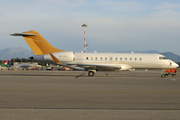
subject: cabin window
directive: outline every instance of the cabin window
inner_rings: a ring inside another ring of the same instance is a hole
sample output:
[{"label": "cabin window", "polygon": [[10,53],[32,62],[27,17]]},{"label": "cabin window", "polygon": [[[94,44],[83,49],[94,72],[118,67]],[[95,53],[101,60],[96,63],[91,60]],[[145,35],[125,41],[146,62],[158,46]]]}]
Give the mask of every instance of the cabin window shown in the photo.
[{"label": "cabin window", "polygon": [[105,60],[107,60],[107,57],[105,57]]},{"label": "cabin window", "polygon": [[160,60],[162,60],[166,59],[166,57],[159,57]]},{"label": "cabin window", "polygon": [[119,59],[122,61],[122,58]]},{"label": "cabin window", "polygon": [[91,57],[91,60],[93,60],[93,57]]},{"label": "cabin window", "polygon": [[118,60],[117,56],[115,59]]},{"label": "cabin window", "polygon": [[88,60],[88,57],[86,57],[86,60]]},{"label": "cabin window", "polygon": [[135,61],[137,61],[137,58],[135,58]]},{"label": "cabin window", "polygon": [[97,56],[95,59],[97,60]]},{"label": "cabin window", "polygon": [[114,58],[110,57],[110,61],[111,60]]},{"label": "cabin window", "polygon": [[101,57],[101,60],[103,60],[103,57]]},{"label": "cabin window", "polygon": [[127,58],[124,59],[127,61]]},{"label": "cabin window", "polygon": [[130,61],[132,61],[132,58],[130,58]]},{"label": "cabin window", "polygon": [[142,61],[142,58],[138,59],[141,61]]}]

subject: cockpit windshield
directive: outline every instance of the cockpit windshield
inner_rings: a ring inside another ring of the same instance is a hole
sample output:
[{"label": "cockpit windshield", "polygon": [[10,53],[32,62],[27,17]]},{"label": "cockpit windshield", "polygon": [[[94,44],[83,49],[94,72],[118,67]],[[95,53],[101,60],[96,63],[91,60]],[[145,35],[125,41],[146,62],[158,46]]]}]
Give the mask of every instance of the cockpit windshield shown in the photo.
[{"label": "cockpit windshield", "polygon": [[160,55],[159,60],[165,60],[167,58],[163,56],[161,56]]}]

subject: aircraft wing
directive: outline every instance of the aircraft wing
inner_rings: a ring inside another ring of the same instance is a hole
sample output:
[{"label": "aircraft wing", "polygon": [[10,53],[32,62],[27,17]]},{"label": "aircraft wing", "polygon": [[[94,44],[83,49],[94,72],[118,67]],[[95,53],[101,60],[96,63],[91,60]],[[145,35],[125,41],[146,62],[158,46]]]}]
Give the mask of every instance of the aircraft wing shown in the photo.
[{"label": "aircraft wing", "polygon": [[113,68],[120,69],[122,67],[118,64],[114,64],[110,65],[106,64],[77,64],[77,66],[86,67],[86,66],[90,67],[94,67],[94,66],[98,67],[102,67]]},{"label": "aircraft wing", "polygon": [[[84,68],[86,70],[97,70],[95,69],[102,70],[111,70],[109,71],[113,70],[111,71],[116,70],[120,70],[122,68],[120,64],[76,64],[77,67]],[[71,66],[69,63],[67,66]]]},{"label": "aircraft wing", "polygon": [[86,70],[82,67],[80,67],[76,65],[62,65],[65,67],[71,68],[75,70],[85,71],[83,70]]},{"label": "aircraft wing", "polygon": [[84,68],[86,70],[97,70],[95,69],[102,71],[113,71],[124,70],[128,70],[134,68],[132,66],[125,64],[108,64],[98,63],[92,64],[94,63],[86,64],[82,64],[84,63],[80,64],[76,64],[78,68],[79,67]]},{"label": "aircraft wing", "polygon": [[[78,63],[74,64],[74,63],[72,64],[66,64],[66,66],[74,69],[82,69],[84,68],[86,70],[93,70],[108,71],[113,71],[124,70],[128,70],[132,68],[132,66],[125,64],[113,64],[97,63]],[[54,63],[61,63],[51,52],[50,54],[51,58],[52,58]]]}]

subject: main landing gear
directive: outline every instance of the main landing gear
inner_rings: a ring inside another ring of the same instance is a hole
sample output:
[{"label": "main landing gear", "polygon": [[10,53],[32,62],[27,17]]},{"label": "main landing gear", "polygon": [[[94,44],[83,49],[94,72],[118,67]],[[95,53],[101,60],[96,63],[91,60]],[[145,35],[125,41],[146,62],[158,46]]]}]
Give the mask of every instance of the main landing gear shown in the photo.
[{"label": "main landing gear", "polygon": [[91,70],[88,72],[88,76],[93,77],[96,72],[96,70]]}]

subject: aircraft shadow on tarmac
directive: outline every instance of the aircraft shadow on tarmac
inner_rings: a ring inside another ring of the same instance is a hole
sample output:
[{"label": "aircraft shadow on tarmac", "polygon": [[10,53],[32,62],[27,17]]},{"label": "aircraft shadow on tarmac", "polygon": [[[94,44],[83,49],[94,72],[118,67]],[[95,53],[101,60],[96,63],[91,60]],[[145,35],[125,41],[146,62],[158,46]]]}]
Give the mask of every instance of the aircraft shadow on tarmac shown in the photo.
[{"label": "aircraft shadow on tarmac", "polygon": [[59,77],[57,76],[62,77],[74,77],[75,76],[75,78],[82,77],[82,76],[85,77],[89,77],[87,76],[83,76],[85,73],[83,73],[79,75],[74,75],[75,74],[70,75],[72,74],[64,75],[59,75],[55,74],[57,75],[53,74],[0,74],[0,76],[46,76],[53,77],[51,76],[55,77]]}]

